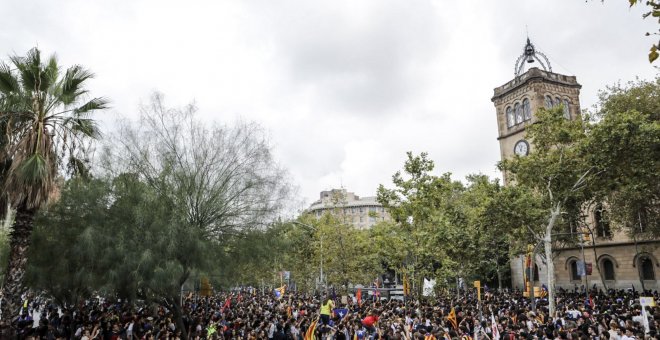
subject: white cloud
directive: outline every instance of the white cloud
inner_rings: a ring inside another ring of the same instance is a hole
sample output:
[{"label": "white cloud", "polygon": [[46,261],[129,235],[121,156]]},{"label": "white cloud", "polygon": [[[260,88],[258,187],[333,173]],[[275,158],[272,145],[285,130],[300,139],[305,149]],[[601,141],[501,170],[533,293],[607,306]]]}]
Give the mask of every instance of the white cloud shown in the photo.
[{"label": "white cloud", "polygon": [[[45,52],[57,52],[63,64],[81,63],[98,74],[91,87],[92,93],[111,97],[115,111],[127,115],[137,112],[137,103],[155,89],[164,92],[172,106],[195,100],[205,120],[230,121],[240,117],[261,122],[270,132],[278,159],[289,170],[308,202],[317,198],[319,191],[342,185],[360,196],[374,195],[378,184],[390,184],[391,175],[403,166],[406,151],[427,152],[436,162],[438,173],[452,172],[457,179],[475,171],[498,177],[494,166],[499,157],[494,109],[490,100],[492,89],[513,78],[513,63],[523,49],[526,27],[535,44],[550,57],[554,71],[577,76],[583,86],[581,99],[583,109],[595,103],[597,91],[616,80],[655,76],[655,69],[644,60],[651,41],[642,34],[655,29],[656,22],[641,19],[642,7],[629,9],[625,1],[524,0],[488,2],[425,0],[416,1],[368,0],[305,1],[301,0],[267,1],[91,1],[78,0],[59,2],[39,1],[5,3],[6,17],[0,24],[0,56],[24,52],[36,44]],[[105,115],[106,127],[111,125],[113,115]]]}]

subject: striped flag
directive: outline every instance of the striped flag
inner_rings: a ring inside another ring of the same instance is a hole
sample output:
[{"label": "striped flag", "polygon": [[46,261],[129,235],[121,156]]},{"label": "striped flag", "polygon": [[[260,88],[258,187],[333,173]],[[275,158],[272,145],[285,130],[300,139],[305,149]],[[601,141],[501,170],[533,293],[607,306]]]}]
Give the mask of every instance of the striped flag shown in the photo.
[{"label": "striped flag", "polygon": [[410,290],[408,278],[407,274],[404,274],[403,279],[403,290],[404,296],[409,296],[410,294]]},{"label": "striped flag", "polygon": [[458,324],[456,315],[454,307],[452,307],[450,312],[448,316],[447,315],[447,320],[451,323],[452,327],[456,330],[458,329]]},{"label": "striped flag", "polygon": [[318,321],[318,319],[311,323],[305,334],[304,339],[305,340],[313,340],[315,339],[315,335],[314,335]]}]

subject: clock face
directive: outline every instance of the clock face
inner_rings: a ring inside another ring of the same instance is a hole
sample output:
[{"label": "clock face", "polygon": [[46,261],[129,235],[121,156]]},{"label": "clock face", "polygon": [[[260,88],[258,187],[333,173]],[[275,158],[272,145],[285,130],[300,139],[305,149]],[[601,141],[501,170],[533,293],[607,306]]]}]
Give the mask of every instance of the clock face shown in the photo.
[{"label": "clock face", "polygon": [[515,144],[514,149],[514,153],[519,156],[524,156],[528,155],[529,151],[529,144],[524,140],[520,140]]}]

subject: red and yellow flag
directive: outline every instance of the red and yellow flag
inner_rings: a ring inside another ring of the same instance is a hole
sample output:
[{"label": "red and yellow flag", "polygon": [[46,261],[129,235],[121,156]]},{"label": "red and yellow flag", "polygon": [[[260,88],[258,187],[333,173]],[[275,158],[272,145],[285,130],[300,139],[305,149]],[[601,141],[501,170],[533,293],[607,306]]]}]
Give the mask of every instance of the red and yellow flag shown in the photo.
[{"label": "red and yellow flag", "polygon": [[458,329],[458,324],[456,315],[454,307],[452,307],[450,312],[448,316],[447,317],[448,321],[451,323],[452,327],[456,330]]},{"label": "red and yellow flag", "polygon": [[404,296],[409,296],[410,294],[410,287],[407,274],[404,274],[403,279],[403,292]]},{"label": "red and yellow flag", "polygon": [[305,340],[314,340],[315,336],[314,335],[315,331],[318,321],[318,319],[311,323],[305,334],[304,339]]}]

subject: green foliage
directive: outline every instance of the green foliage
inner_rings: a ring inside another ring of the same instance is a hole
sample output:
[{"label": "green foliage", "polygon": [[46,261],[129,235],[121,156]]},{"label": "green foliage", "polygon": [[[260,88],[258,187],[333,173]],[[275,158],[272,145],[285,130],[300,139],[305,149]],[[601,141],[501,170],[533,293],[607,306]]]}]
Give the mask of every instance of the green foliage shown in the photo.
[{"label": "green foliage", "polygon": [[187,226],[157,194],[133,175],[125,174],[108,181],[97,179],[89,181],[74,179],[68,181],[61,195],[61,199],[40,217],[37,222],[28,277],[32,287],[47,291],[62,302],[72,304],[90,296],[93,291],[104,291],[125,299],[153,299],[176,297],[183,283],[193,271],[206,269],[212,258],[211,243],[203,238],[200,231]]},{"label": "green foliage", "polygon": [[[0,139],[0,163],[7,165],[0,168],[0,181],[3,187],[0,205],[4,210],[5,202],[9,202],[13,208],[23,205],[30,209],[39,208],[48,202],[57,186],[55,179],[59,170],[66,170],[67,163],[79,161],[84,158],[83,142],[88,138],[98,138],[100,134],[93,120],[88,117],[91,113],[107,108],[108,101],[100,97],[88,100],[85,85],[94,75],[78,65],[70,67],[63,73],[54,55],[43,60],[39,49],[35,48],[27,52],[25,56],[10,56],[11,65],[0,61],[0,130],[3,135]],[[68,168],[76,175],[80,166]]]},{"label": "green foliage", "polygon": [[[420,289],[423,278],[438,278],[442,283],[460,276],[474,276],[476,265],[467,259],[475,259],[474,255],[480,251],[479,246],[472,239],[474,229],[469,227],[469,218],[463,197],[466,188],[459,182],[451,180],[449,173],[437,177],[431,174],[434,165],[425,152],[416,157],[409,152],[408,159],[404,165],[404,173],[398,172],[393,176],[394,189],[387,189],[381,184],[378,189],[377,200],[388,210],[395,224],[379,226],[374,232],[378,244],[382,245],[384,249],[394,249],[385,262],[392,267],[407,271]],[[396,250],[398,242],[400,249]]]},{"label": "green foliage", "polygon": [[588,138],[582,146],[586,161],[597,169],[600,174],[595,180],[593,187],[594,201],[604,203],[608,207],[613,224],[623,227],[630,233],[646,237],[660,237],[660,183],[657,179],[660,168],[660,77],[652,81],[636,81],[623,86],[619,84],[608,88],[600,94],[600,103],[588,128]]},{"label": "green foliage", "polygon": [[[581,120],[568,120],[563,117],[563,107],[557,107],[549,110],[541,107],[535,114],[538,122],[527,127],[527,138],[531,140],[534,146],[530,154],[523,157],[517,156],[500,162],[499,166],[521,190],[527,190],[526,196],[541,207],[545,207],[547,213],[557,208],[561,213],[556,222],[555,230],[563,232],[569,232],[582,225],[585,217],[582,212],[582,207],[590,198],[590,188],[587,184],[593,182],[594,168],[586,163],[583,151],[580,146],[586,139],[585,128]],[[545,223],[540,223],[536,225],[527,225],[532,229],[536,236],[546,232]],[[563,240],[569,242],[575,242],[574,238]]]}]

